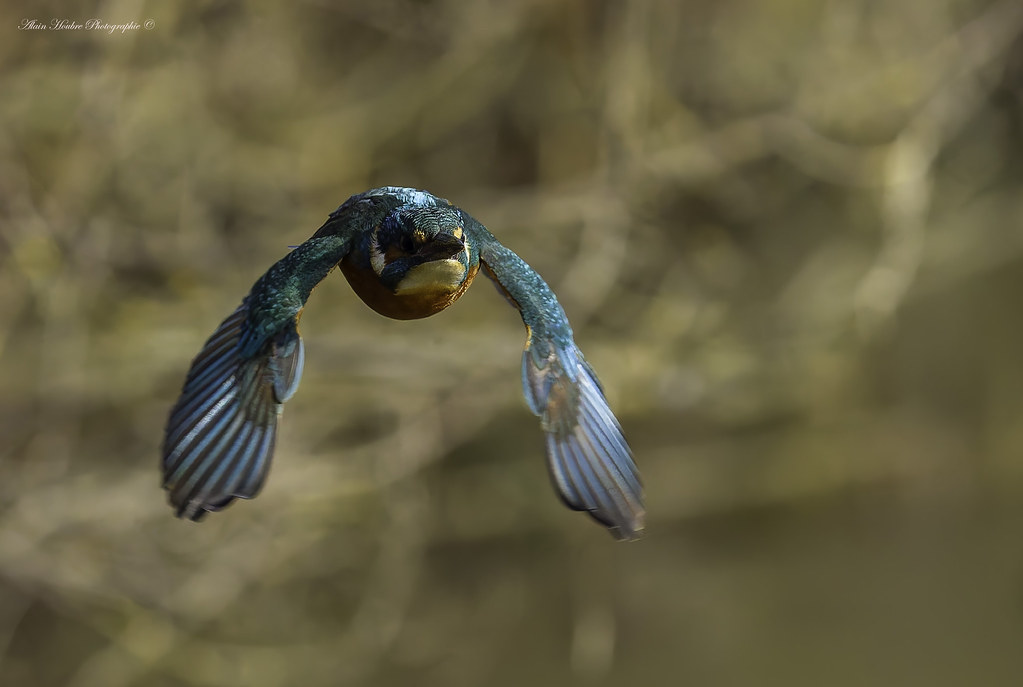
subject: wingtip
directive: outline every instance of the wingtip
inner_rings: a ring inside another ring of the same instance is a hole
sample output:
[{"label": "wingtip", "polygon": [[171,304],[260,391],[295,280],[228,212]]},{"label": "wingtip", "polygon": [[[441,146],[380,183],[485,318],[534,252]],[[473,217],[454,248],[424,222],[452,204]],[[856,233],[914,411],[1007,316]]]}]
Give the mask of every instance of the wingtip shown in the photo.
[{"label": "wingtip", "polygon": [[608,528],[613,537],[618,541],[629,542],[637,541],[645,537],[645,510],[637,513],[631,521],[620,525]]},{"label": "wingtip", "polygon": [[640,538],[645,526],[645,511],[642,484],[630,450],[617,421],[609,409],[592,372],[581,365],[574,380],[561,372],[554,373],[542,420],[547,436],[548,467],[555,487],[564,503],[572,509],[586,512],[595,520],[605,526],[617,540],[634,540]]},{"label": "wingtip", "polygon": [[274,386],[293,392],[301,366],[301,342],[288,350],[298,358],[297,367],[270,351],[248,360],[241,355],[239,342],[246,312],[244,304],[222,323],[193,362],[180,397],[169,415],[163,449],[163,486],[177,517],[198,522],[212,512],[221,510],[237,498],[250,498],[258,493],[265,479],[274,447],[280,404],[275,396]]},{"label": "wingtip", "polygon": [[171,506],[175,508],[175,516],[180,519],[195,522],[200,522],[206,518],[210,511],[203,508],[201,504],[195,501],[189,501],[182,503],[175,503],[172,492],[169,496],[168,500]]}]

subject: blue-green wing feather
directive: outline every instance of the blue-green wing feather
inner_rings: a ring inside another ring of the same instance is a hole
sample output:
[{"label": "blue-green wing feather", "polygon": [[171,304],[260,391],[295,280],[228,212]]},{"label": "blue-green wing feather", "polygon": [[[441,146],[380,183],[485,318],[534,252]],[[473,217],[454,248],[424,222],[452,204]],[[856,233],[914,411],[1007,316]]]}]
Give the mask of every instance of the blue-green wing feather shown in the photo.
[{"label": "blue-green wing feather", "polygon": [[283,405],[297,390],[304,364],[304,347],[297,328],[298,317],[312,289],[347,253],[353,236],[371,216],[352,200],[333,214],[324,226],[312,237],[270,268],[256,283],[239,308],[221,323],[192,363],[181,394],[168,419],[163,448],[163,484],[179,517],[197,520],[239,498],[252,498],[260,491],[268,473]]},{"label": "blue-green wing feather", "polygon": [[266,481],[283,404],[296,392],[304,365],[304,348],[297,327],[298,318],[312,289],[347,255],[356,239],[365,239],[386,215],[399,206],[439,207],[451,204],[426,192],[400,187],[381,187],[351,197],[329,216],[324,225],[309,239],[271,267],[254,285],[240,307],[220,325],[194,360],[180,396],[168,419],[163,448],[163,483],[179,516],[199,521],[207,512],[219,510],[235,499],[254,497]]},{"label": "blue-green wing feather", "polygon": [[466,215],[466,229],[480,245],[481,260],[488,275],[520,313],[527,328],[527,339],[522,361],[522,380],[525,398],[532,412],[540,417],[545,436],[549,470],[554,484],[564,502],[573,509],[586,511],[620,539],[635,539],[644,528],[645,512],[640,477],[619,423],[610,409],[596,375],[575,344],[569,323],[554,294],[541,277],[514,253],[502,245],[480,224]]}]

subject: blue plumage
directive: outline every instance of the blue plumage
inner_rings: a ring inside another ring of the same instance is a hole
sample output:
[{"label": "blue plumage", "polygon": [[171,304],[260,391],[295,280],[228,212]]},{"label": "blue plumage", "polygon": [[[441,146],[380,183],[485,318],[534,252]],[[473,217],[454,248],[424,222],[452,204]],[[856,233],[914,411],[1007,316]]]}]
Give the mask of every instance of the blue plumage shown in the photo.
[{"label": "blue plumage", "polygon": [[526,402],[545,432],[549,471],[559,495],[570,508],[586,511],[620,539],[635,539],[644,527],[645,512],[639,475],[619,424],[608,405],[596,375],[577,348],[566,315],[544,279],[467,213],[422,190],[385,186],[354,196],[333,212],[315,235],[272,266],[255,284],[241,306],[220,325],[192,363],[181,394],[168,419],[163,450],[164,485],[179,516],[197,520],[237,499],[256,496],[267,476],[283,405],[296,391],[304,365],[304,349],[296,324],[311,290],[338,264],[357,294],[379,313],[402,320],[428,316],[453,304],[471,284],[480,265],[522,316],[528,335],[522,361],[522,381]]}]

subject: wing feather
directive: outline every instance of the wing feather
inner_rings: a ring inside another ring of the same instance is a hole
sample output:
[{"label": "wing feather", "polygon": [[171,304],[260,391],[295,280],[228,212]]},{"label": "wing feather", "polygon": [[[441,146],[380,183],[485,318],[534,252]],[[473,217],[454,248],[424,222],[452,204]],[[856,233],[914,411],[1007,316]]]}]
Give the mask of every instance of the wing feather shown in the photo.
[{"label": "wing feather", "polygon": [[562,499],[571,509],[586,511],[619,539],[636,539],[644,529],[645,513],[641,480],[620,424],[609,407],[598,379],[575,344],[569,323],[555,296],[543,279],[515,254],[503,246],[480,224],[473,219],[465,227],[481,245],[480,252],[485,271],[509,301],[518,309],[527,328],[527,339],[522,358],[522,383],[527,406],[540,418],[545,437],[549,471],[554,485]]},{"label": "wing feather", "polygon": [[369,227],[381,210],[376,203],[367,208],[357,195],[341,206],[311,238],[276,263],[255,283],[242,305],[222,322],[193,361],[178,400],[168,417],[163,447],[163,484],[179,517],[198,520],[238,499],[252,498],[261,490],[269,470],[283,404],[296,392],[304,367],[304,347],[296,324],[310,292],[348,252],[353,235]]},{"label": "wing feather", "polygon": [[186,380],[182,394],[168,422],[164,447],[164,485],[179,516],[197,520],[210,511],[219,510],[236,498],[251,498],[257,494],[266,477],[281,408],[277,389],[295,390],[301,373],[302,343],[295,327],[288,327],[266,345],[264,351],[251,359],[241,356],[239,342],[246,323],[244,303],[214,334],[197,357]]}]

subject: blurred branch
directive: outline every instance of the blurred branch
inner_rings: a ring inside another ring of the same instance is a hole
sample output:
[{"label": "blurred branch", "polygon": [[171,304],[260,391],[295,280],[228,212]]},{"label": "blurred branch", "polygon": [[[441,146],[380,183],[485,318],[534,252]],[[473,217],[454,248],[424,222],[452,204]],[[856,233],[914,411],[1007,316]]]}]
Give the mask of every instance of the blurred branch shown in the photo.
[{"label": "blurred branch", "polygon": [[[513,311],[474,296],[420,328],[367,318],[339,280],[316,294],[315,314],[306,316],[310,367],[289,413],[272,481],[260,500],[195,528],[173,520],[160,493],[155,462],[162,424],[190,354],[266,265],[301,238],[306,217],[321,218],[320,204],[381,182],[419,185],[445,195],[481,219],[552,282],[577,330],[601,321],[580,337],[636,450],[650,492],[652,541],[621,555],[662,557],[676,524],[844,493],[864,486],[885,493],[967,484],[979,443],[999,447],[1008,466],[1018,439],[1013,336],[976,337],[959,381],[912,331],[889,353],[922,363],[894,379],[847,336],[851,320],[866,339],[882,331],[908,299],[958,287],[981,271],[1016,267],[1023,243],[1011,220],[1019,214],[1016,110],[993,102],[1000,68],[1018,58],[1023,11],[1020,2],[837,3],[797,8],[752,2],[688,3],[657,0],[607,4],[520,2],[470,4],[387,1],[356,9],[311,0],[286,10],[266,3],[108,7],[113,13],[157,10],[157,32],[124,36],[14,32],[2,50],[0,115],[0,426],[0,571],[11,592],[0,611],[0,656],[64,666],[74,687],[160,683],[276,685],[370,681],[390,671],[432,670],[426,681],[455,685],[485,683],[543,631],[559,674],[600,681],[634,661],[629,610],[616,603],[627,574],[647,589],[650,569],[616,570],[610,542],[582,516],[559,510],[543,473],[542,442],[515,378],[523,338]],[[556,531],[561,522],[597,542],[566,566]],[[989,280],[990,306],[1011,310],[1015,274]],[[44,639],[64,622],[86,638],[58,650]],[[957,29],[952,23],[971,10],[978,18]],[[969,404],[976,419],[945,412]],[[470,450],[493,455],[494,461],[465,459]]]},{"label": "blurred branch", "polygon": [[869,337],[891,318],[915,279],[923,257],[928,212],[931,200],[932,166],[944,146],[982,105],[992,85],[981,80],[978,73],[996,58],[1004,54],[1023,28],[1023,6],[1010,0],[995,4],[980,17],[948,39],[942,50],[935,53],[935,61],[943,65],[951,61],[953,67],[948,79],[906,126],[891,146],[884,172],[883,216],[885,233],[881,249],[873,265],[857,286],[853,299],[856,319],[861,335]]}]

